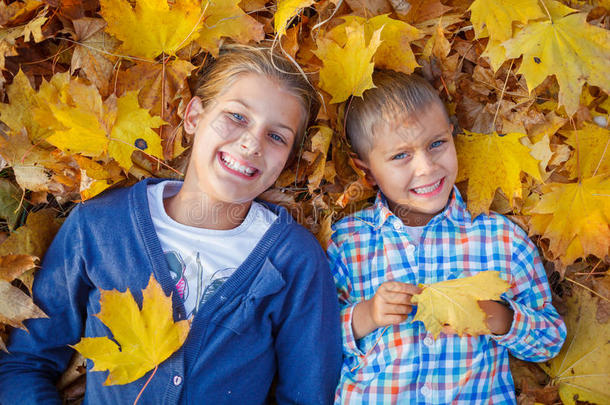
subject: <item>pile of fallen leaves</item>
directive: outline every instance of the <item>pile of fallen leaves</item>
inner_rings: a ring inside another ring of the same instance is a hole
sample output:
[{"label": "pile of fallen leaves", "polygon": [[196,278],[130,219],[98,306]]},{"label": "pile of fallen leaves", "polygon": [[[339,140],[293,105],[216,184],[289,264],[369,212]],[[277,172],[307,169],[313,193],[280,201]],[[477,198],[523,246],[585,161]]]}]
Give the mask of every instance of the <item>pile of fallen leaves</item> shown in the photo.
[{"label": "pile of fallen leaves", "polygon": [[[328,240],[331,222],[368,204],[374,193],[352,161],[343,129],[345,100],[373,86],[371,75],[374,67],[422,74],[438,89],[459,132],[456,139],[460,169],[458,183],[473,215],[492,210],[505,214],[527,231],[543,255],[558,307],[569,327],[569,337],[559,357],[541,366],[515,360],[513,370],[520,403],[610,402],[609,260],[610,234],[610,132],[608,128],[610,105],[610,2],[606,0],[575,1],[535,0],[276,0],[26,0],[0,2],[0,219],[0,348],[10,327],[23,327],[24,319],[45,316],[32,302],[31,288],[37,265],[73,202],[86,200],[111,187],[125,187],[146,176],[181,178],[189,144],[180,126],[196,74],[223,42],[264,43],[278,48],[295,61],[318,89],[325,103],[299,151],[299,157],[263,197],[286,207],[322,241]],[[82,373],[82,367],[72,367],[60,384],[65,387]],[[66,389],[65,397],[78,396],[72,388]]]}]

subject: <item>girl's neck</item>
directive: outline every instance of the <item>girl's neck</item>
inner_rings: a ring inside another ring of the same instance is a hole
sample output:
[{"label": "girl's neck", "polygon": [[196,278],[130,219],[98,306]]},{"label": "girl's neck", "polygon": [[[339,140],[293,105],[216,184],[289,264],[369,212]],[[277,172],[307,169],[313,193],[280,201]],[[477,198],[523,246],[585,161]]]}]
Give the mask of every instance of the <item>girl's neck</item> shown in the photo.
[{"label": "girl's neck", "polygon": [[164,199],[164,207],[168,216],[177,222],[184,225],[207,229],[222,230],[226,230],[235,228],[241,224],[247,216],[252,202],[242,203],[229,203],[215,200],[211,198],[206,194],[202,192],[187,190],[183,187],[177,194],[171,197]]}]

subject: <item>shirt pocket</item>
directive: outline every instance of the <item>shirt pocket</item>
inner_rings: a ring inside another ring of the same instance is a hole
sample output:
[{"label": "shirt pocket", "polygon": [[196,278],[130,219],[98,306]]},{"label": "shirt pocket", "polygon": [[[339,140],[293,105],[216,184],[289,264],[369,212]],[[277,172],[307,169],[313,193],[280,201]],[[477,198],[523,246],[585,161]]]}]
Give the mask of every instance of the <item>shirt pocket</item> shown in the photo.
[{"label": "shirt pocket", "polygon": [[229,329],[238,335],[244,333],[253,323],[258,321],[258,317],[266,309],[260,306],[267,298],[281,291],[286,284],[285,280],[275,266],[266,258],[264,263],[256,276],[247,292],[238,295],[232,300],[223,306],[211,320],[211,322],[218,325]]}]

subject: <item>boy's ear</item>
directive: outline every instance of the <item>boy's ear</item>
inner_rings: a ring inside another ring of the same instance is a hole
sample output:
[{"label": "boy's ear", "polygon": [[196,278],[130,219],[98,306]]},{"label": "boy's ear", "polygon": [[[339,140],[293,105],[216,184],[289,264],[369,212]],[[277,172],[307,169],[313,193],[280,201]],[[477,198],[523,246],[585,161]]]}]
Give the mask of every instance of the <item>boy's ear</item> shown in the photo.
[{"label": "boy's ear", "polygon": [[373,176],[369,167],[364,161],[359,158],[355,156],[352,156],[352,159],[357,167],[362,170],[363,170],[365,174],[365,178],[370,185],[373,186],[377,185],[377,184]]},{"label": "boy's ear", "polygon": [[190,135],[194,134],[198,125],[199,121],[203,114],[204,110],[202,102],[200,98],[195,95],[190,101],[186,108],[183,125],[186,132]]}]

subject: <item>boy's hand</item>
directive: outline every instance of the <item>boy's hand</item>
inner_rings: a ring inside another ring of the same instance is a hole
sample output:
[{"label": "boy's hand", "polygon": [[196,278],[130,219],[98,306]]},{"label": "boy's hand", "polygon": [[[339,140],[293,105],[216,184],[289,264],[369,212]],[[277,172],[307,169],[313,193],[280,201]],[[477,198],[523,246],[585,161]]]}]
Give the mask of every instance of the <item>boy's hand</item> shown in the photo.
[{"label": "boy's hand", "polygon": [[491,332],[495,335],[505,335],[510,329],[512,324],[514,312],[511,308],[497,301],[485,300],[483,301],[479,301],[479,305],[483,311],[487,314],[486,322]]},{"label": "boy's hand", "polygon": [[415,285],[393,281],[381,284],[372,299],[363,301],[357,304],[353,311],[352,328],[353,332],[356,339],[360,339],[378,328],[403,322],[412,309],[411,299],[412,295],[419,294],[422,290]]}]

